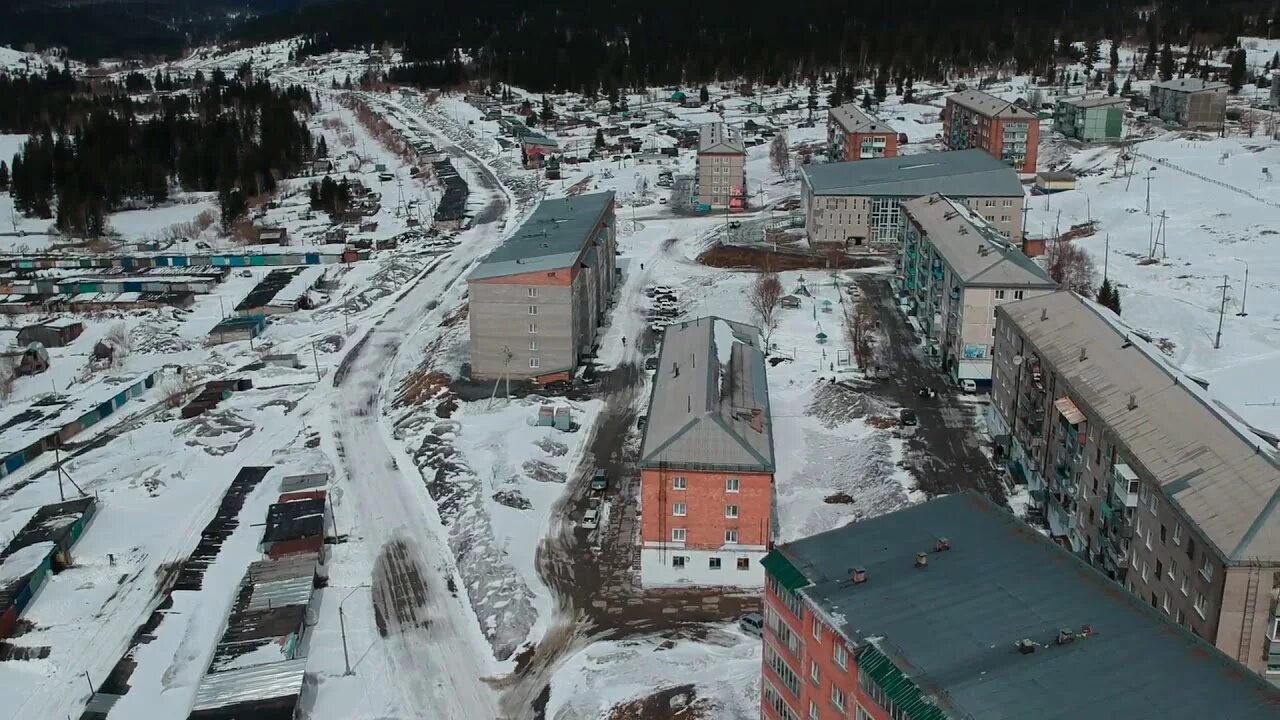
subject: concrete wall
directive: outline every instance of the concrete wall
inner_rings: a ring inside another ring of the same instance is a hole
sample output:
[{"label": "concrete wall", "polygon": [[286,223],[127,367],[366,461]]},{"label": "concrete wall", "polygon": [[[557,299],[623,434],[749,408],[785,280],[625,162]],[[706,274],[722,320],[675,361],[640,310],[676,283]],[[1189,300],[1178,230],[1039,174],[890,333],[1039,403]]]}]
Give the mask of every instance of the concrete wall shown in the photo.
[{"label": "concrete wall", "polygon": [[[469,282],[469,317],[471,340],[471,369],[473,377],[481,379],[498,377],[505,369],[511,378],[527,378],[576,367],[576,349],[582,337],[575,314],[580,314],[585,303],[576,299],[580,291],[567,284],[533,283],[541,278],[524,277],[526,283],[508,282]],[[569,270],[558,270],[558,277],[545,279],[568,282]],[[581,288],[583,274],[578,272],[572,284]],[[513,354],[510,362],[504,365],[505,347]],[[531,367],[530,359],[538,359],[538,368]],[[537,297],[529,296],[532,288]]]},{"label": "concrete wall", "polygon": [[[726,586],[749,588],[762,588],[764,581],[764,570],[759,561],[768,553],[764,548],[743,548],[727,547],[715,550],[700,550],[673,546],[661,547],[641,547],[641,583],[644,587],[697,586],[707,587]],[[720,569],[710,569],[711,558],[719,558]],[[674,567],[677,556],[684,559],[684,568]],[[738,559],[746,560],[746,569],[738,569]]]},{"label": "concrete wall", "polygon": [[726,154],[699,154],[697,160],[697,202],[723,208],[728,205],[731,191],[734,186],[745,191],[744,178],[745,154],[728,153]]}]

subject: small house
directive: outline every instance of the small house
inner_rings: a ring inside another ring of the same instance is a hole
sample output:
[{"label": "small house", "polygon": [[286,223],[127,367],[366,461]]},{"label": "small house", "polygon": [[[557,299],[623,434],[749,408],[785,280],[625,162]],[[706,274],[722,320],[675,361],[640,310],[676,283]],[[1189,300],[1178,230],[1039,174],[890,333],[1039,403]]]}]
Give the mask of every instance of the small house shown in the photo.
[{"label": "small house", "polygon": [[11,362],[14,374],[19,377],[35,375],[47,371],[49,367],[49,358],[47,350],[39,342],[32,342],[23,347],[18,347],[0,352],[0,356]]},{"label": "small house", "polygon": [[785,309],[797,309],[801,307],[801,302],[800,298],[794,295],[785,295],[780,300],[780,306]]},{"label": "small house", "polygon": [[289,244],[287,229],[283,227],[264,227],[259,229],[258,234],[258,240],[260,244],[271,244],[285,246]]},{"label": "small house", "polygon": [[1073,173],[1062,171],[1041,171],[1036,174],[1033,190],[1033,194],[1044,195],[1060,192],[1074,190],[1076,179]]},{"label": "small house", "polygon": [[17,338],[19,342],[24,344],[39,343],[45,347],[63,347],[69,344],[81,335],[84,329],[83,323],[67,318],[58,318],[22,328],[19,332]]},{"label": "small house", "polygon": [[311,170],[313,174],[327,174],[333,171],[333,162],[328,159],[318,159],[311,162]]}]

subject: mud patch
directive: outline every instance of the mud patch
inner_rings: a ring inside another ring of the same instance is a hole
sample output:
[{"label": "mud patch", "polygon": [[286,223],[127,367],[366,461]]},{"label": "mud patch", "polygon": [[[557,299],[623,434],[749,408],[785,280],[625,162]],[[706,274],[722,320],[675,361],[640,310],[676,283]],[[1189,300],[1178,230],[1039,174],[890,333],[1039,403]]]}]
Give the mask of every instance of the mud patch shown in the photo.
[{"label": "mud patch", "polygon": [[428,621],[426,614],[427,590],[422,570],[417,557],[404,539],[393,539],[383,547],[375,564],[372,587],[376,623],[380,635],[384,637],[410,629],[427,627]]},{"label": "mud patch", "polygon": [[614,707],[607,716],[608,720],[693,720],[712,717],[713,706],[708,700],[698,698],[692,683],[663,689],[648,696],[627,702]]}]

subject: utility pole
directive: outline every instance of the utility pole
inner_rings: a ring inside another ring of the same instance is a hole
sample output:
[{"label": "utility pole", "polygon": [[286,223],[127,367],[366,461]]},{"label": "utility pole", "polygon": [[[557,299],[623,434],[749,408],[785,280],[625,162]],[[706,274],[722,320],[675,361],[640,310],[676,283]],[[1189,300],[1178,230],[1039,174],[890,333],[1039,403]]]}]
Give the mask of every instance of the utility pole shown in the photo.
[{"label": "utility pole", "polygon": [[1219,349],[1221,345],[1221,339],[1224,315],[1227,295],[1226,294],[1229,287],[1228,278],[1225,274],[1223,284],[1219,286],[1222,290],[1222,297],[1220,305],[1219,321],[1214,343],[1214,349]]},{"label": "utility pole", "polygon": [[1243,317],[1248,315],[1246,308],[1247,304],[1247,294],[1249,279],[1249,264],[1244,260],[1236,257],[1236,261],[1243,263],[1245,265],[1244,286],[1240,311],[1236,315],[1240,317]]},{"label": "utility pole", "polygon": [[1109,233],[1107,233],[1105,237],[1104,252],[1104,283],[1107,281],[1109,260]]},{"label": "utility pole", "polygon": [[1148,171],[1146,177],[1147,186],[1146,189],[1146,197],[1145,214],[1150,215],[1150,191],[1152,172],[1155,168],[1153,165]]}]

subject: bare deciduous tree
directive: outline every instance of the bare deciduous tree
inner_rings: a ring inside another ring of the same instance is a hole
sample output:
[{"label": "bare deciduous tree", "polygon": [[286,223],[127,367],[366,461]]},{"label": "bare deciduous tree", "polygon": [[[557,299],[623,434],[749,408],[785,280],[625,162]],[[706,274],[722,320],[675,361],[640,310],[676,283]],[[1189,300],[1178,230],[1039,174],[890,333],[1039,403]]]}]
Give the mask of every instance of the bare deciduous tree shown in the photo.
[{"label": "bare deciduous tree", "polygon": [[111,365],[116,366],[122,365],[132,349],[132,337],[124,322],[118,322],[109,328],[103,338],[102,342],[111,348]]},{"label": "bare deciduous tree", "polygon": [[1063,287],[1086,297],[1092,297],[1094,290],[1095,268],[1092,260],[1084,250],[1070,242],[1059,239],[1054,239],[1048,243],[1045,255],[1045,268],[1051,278]]},{"label": "bare deciduous tree", "polygon": [[874,322],[869,314],[859,309],[852,319],[850,331],[854,361],[858,368],[865,371],[869,367],[872,356],[872,352],[874,345]]},{"label": "bare deciduous tree", "polygon": [[791,162],[789,144],[785,132],[779,131],[770,144],[770,164],[775,173],[785,178],[789,175],[791,167]]},{"label": "bare deciduous tree", "polygon": [[0,402],[7,403],[12,395],[17,374],[12,358],[0,358]]},{"label": "bare deciduous tree", "polygon": [[756,279],[748,295],[748,301],[759,323],[762,332],[766,353],[770,346],[770,340],[775,324],[775,316],[784,292],[782,284],[777,273],[771,269],[765,269]]}]

